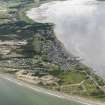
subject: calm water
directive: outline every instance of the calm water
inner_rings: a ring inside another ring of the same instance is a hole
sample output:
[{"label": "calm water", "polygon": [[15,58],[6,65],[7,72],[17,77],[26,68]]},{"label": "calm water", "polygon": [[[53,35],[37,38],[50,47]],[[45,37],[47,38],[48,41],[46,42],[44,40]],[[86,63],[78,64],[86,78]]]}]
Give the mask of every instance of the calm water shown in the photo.
[{"label": "calm water", "polygon": [[59,40],[63,42],[67,50],[75,55],[80,57],[80,58],[84,60],[82,61],[92,67],[98,73],[105,77],[105,2],[100,1],[96,0],[69,0],[65,1],[59,1],[51,2],[43,4],[38,8],[34,8],[27,12],[27,16],[35,21],[42,22],[51,22],[55,24],[55,33]]},{"label": "calm water", "polygon": [[60,99],[59,98],[47,95],[36,92],[24,87],[22,87],[6,80],[5,79],[1,79],[0,77],[0,105],[83,105],[75,102],[71,102],[66,100]]}]

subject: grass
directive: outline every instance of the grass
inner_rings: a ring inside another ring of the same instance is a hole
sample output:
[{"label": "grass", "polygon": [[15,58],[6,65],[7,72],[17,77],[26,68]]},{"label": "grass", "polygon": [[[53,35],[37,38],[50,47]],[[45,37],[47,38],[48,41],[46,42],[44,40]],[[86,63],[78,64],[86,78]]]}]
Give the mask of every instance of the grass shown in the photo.
[{"label": "grass", "polygon": [[[57,88],[58,90],[64,92],[68,94],[72,94],[81,96],[92,99],[98,100],[105,101],[105,93],[99,89],[93,81],[88,78],[85,72],[82,72],[78,70],[79,71],[75,70],[72,70],[68,72],[63,72],[55,71],[51,74],[55,75],[60,78],[61,82],[60,80],[59,86],[60,85],[59,89]],[[80,81],[84,81],[85,82],[81,85],[72,85],[74,84],[78,84],[82,82]],[[63,87],[63,88],[60,87],[64,86]]]},{"label": "grass", "polygon": [[90,80],[87,80],[84,84],[84,85],[86,89],[86,94],[89,95],[90,95],[94,92],[99,90],[97,86]]},{"label": "grass", "polygon": [[71,70],[73,71],[61,73],[59,76],[59,77],[63,82],[64,86],[66,84],[75,84],[79,83],[85,79],[86,79],[86,77],[84,73],[81,73],[74,70]]}]

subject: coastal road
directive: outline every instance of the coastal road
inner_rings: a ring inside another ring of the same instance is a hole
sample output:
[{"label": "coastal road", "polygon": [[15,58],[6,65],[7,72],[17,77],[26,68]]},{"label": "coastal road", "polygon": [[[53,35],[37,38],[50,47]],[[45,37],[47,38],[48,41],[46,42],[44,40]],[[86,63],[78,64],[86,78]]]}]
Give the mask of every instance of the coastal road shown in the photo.
[{"label": "coastal road", "polygon": [[55,96],[50,93],[51,94],[45,94],[41,92],[40,93],[40,89],[35,90],[37,91],[33,90],[35,88],[30,87],[29,89],[27,84],[27,87],[26,84],[22,83],[19,82],[14,79],[6,77],[2,75],[0,75],[0,105],[82,105],[84,104],[79,104],[81,103],[71,101],[61,98],[60,97],[55,95]]}]

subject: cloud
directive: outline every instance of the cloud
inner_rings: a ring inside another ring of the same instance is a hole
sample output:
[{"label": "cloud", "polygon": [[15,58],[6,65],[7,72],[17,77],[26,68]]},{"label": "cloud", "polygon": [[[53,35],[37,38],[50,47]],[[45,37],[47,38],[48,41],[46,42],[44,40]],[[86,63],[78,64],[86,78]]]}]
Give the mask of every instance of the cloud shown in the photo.
[{"label": "cloud", "polygon": [[58,1],[47,3],[44,4],[37,8],[33,8],[29,11],[27,12],[27,16],[35,21],[42,22],[51,22],[55,24],[56,24],[55,29],[55,31],[56,35],[61,42],[63,42],[68,51],[81,58],[84,59],[84,63],[88,64],[89,65],[95,69],[93,70],[95,70],[102,75],[105,75],[105,18],[104,20],[105,14],[105,5],[104,5],[93,0],[71,0],[67,1]]}]

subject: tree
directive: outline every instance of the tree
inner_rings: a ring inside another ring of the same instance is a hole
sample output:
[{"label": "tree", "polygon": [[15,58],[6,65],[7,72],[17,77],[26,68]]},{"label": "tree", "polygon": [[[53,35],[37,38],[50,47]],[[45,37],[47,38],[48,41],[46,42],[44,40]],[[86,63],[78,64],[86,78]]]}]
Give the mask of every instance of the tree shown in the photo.
[{"label": "tree", "polygon": [[40,54],[41,52],[41,36],[38,34],[34,36],[32,40],[32,48],[35,54]]}]

